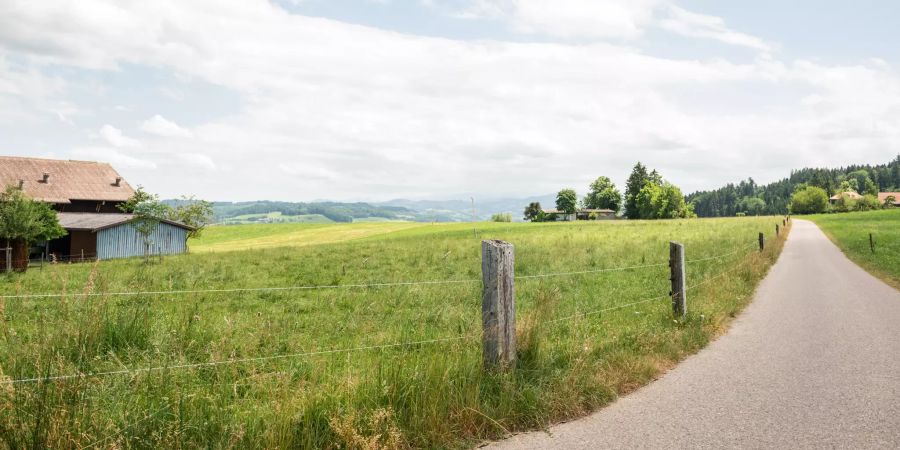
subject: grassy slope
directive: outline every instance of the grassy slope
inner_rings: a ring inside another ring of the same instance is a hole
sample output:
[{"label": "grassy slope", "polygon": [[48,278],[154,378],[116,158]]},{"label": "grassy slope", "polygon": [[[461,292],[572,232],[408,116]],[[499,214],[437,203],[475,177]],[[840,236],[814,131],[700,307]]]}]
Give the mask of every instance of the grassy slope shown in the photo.
[{"label": "grassy slope", "polygon": [[[481,371],[480,332],[480,283],[276,292],[80,297],[72,294],[63,299],[0,299],[0,374],[16,378],[180,364],[466,336],[447,342],[201,368],[0,387],[0,442],[12,447],[76,448],[95,443],[122,448],[178,447],[315,448],[338,444],[362,449],[373,439],[389,447],[458,447],[586,413],[647,382],[718,335],[749,300],[754,287],[777,256],[781,243],[772,236],[774,217],[677,221],[526,224],[480,224],[477,239],[469,224],[427,225],[397,231],[396,224],[339,225],[290,231],[293,225],[248,226],[235,236],[211,230],[205,239],[206,248],[257,247],[246,251],[184,255],[149,264],[136,260],[102,262],[96,265],[59,265],[9,278],[0,285],[0,293],[31,292],[77,293],[137,290],[345,284],[417,280],[480,279],[480,238],[502,238],[515,243],[518,276],[667,262],[669,239],[684,242],[688,260],[742,250],[726,259],[688,263],[688,285],[725,274],[688,292],[689,318],[675,322],[667,298],[606,313],[582,315],[552,323],[546,321],[667,295],[668,267],[520,280],[516,281],[519,365],[511,374],[487,374]],[[762,255],[752,248],[761,229],[775,242]],[[352,235],[340,227],[363,227],[352,242],[304,245]],[[290,248],[258,249],[274,241],[301,244]]]},{"label": "grassy slope", "polygon": [[[887,210],[810,216],[808,218],[814,221],[848,257],[869,271],[900,290],[900,208]],[[869,242],[869,233],[873,234],[876,245],[876,253],[871,252]]]},{"label": "grassy slope", "polygon": [[200,253],[315,245],[334,243],[404,230],[427,225],[420,223],[402,222],[376,223],[345,224],[317,224],[295,223],[234,225],[209,227],[198,240],[189,243],[192,252]]}]

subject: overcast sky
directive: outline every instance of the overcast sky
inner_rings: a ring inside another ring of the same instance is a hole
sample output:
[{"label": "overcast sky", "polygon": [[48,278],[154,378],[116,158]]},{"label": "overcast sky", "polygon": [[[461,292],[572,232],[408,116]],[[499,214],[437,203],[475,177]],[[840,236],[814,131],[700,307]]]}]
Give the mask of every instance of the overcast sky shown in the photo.
[{"label": "overcast sky", "polygon": [[68,1],[1,0],[0,5],[0,154],[110,162],[132,183],[169,197],[192,193],[210,200],[381,200],[400,197],[442,199],[473,193],[481,198],[543,194],[574,186],[582,195],[594,177],[605,174],[621,185],[638,159],[687,191],[712,188],[751,176],[759,182],[775,181],[799,167],[888,162],[900,149],[900,1],[753,0],[314,0]]}]

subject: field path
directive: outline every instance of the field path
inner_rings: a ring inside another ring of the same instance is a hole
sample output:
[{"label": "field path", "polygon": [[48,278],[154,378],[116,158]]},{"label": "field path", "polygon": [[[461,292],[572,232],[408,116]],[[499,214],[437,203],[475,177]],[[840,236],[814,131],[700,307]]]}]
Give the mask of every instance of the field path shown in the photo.
[{"label": "field path", "polygon": [[653,383],[587,418],[551,427],[548,432],[525,433],[490,446],[497,449],[698,448],[900,448],[900,293],[851,263],[812,222],[796,220],[781,257],[759,287],[753,301],[724,336]]}]

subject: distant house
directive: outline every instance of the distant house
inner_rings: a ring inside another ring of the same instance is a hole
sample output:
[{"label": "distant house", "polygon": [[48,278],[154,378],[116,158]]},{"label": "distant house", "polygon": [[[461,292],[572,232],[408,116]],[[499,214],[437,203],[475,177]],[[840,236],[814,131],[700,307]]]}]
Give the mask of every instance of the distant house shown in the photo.
[{"label": "distant house", "polygon": [[893,197],[892,206],[896,207],[900,207],[900,192],[880,192],[878,195],[878,200],[880,204],[884,204],[887,201],[889,197]]},{"label": "distant house", "polygon": [[575,214],[567,214],[564,212],[557,209],[543,209],[544,214],[552,217],[554,221],[594,220],[615,219],[615,211],[608,209],[578,209]]},{"label": "distant house", "polygon": [[863,196],[853,191],[847,191],[849,192],[838,193],[834,195],[829,198],[830,203],[833,204],[837,203],[843,199],[841,198],[853,200],[858,200],[863,198]]},{"label": "distant house", "polygon": [[182,253],[187,250],[187,234],[193,228],[174,222],[162,221],[146,241],[134,226],[135,217],[130,214],[123,214],[118,207],[134,194],[133,188],[109,164],[96,162],[0,156],[0,190],[12,185],[21,190],[32,199],[49,203],[57,211],[60,223],[69,233],[62,238],[41,243],[30,251],[30,258],[39,257],[43,253],[49,258],[64,260],[120,258],[150,254],[169,254]]}]

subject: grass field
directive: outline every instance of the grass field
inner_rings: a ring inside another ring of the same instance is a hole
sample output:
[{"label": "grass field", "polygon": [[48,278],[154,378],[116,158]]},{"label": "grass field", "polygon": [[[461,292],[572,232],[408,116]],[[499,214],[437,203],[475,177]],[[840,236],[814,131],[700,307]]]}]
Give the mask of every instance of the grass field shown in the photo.
[{"label": "grass field", "polygon": [[[806,217],[814,221],[849,258],[900,290],[900,207],[895,209],[863,212],[818,215]],[[875,253],[871,251],[869,238],[871,232],[875,243]]]},{"label": "grass field", "polygon": [[373,222],[369,223],[337,224],[306,224],[302,223],[258,224],[215,226],[207,228],[199,239],[189,242],[191,251],[197,253],[292,247],[335,243],[385,234],[420,227],[431,226],[430,224],[409,222]]},{"label": "grass field", "polygon": [[[139,259],[76,265],[57,265],[2,278],[0,294],[49,293],[59,297],[0,299],[0,448],[33,448],[458,448],[587,413],[646,383],[717,336],[750,299],[752,291],[780,251],[781,241],[773,237],[776,218],[736,218],[675,221],[523,224],[479,224],[477,237],[469,224],[258,225],[215,228],[193,246],[197,253],[147,263]],[[509,373],[482,372],[480,336],[480,239],[506,239],[516,246],[516,276],[580,272],[628,266],[654,266],[628,270],[560,275],[516,280],[519,364]],[[684,242],[688,261],[688,318],[674,321],[668,296],[668,241]],[[292,286],[338,286],[441,280],[455,283],[262,291],[115,295],[109,293]],[[754,248],[758,231],[765,231],[771,244],[762,254]],[[107,372],[103,375],[44,380],[27,379]]]}]

